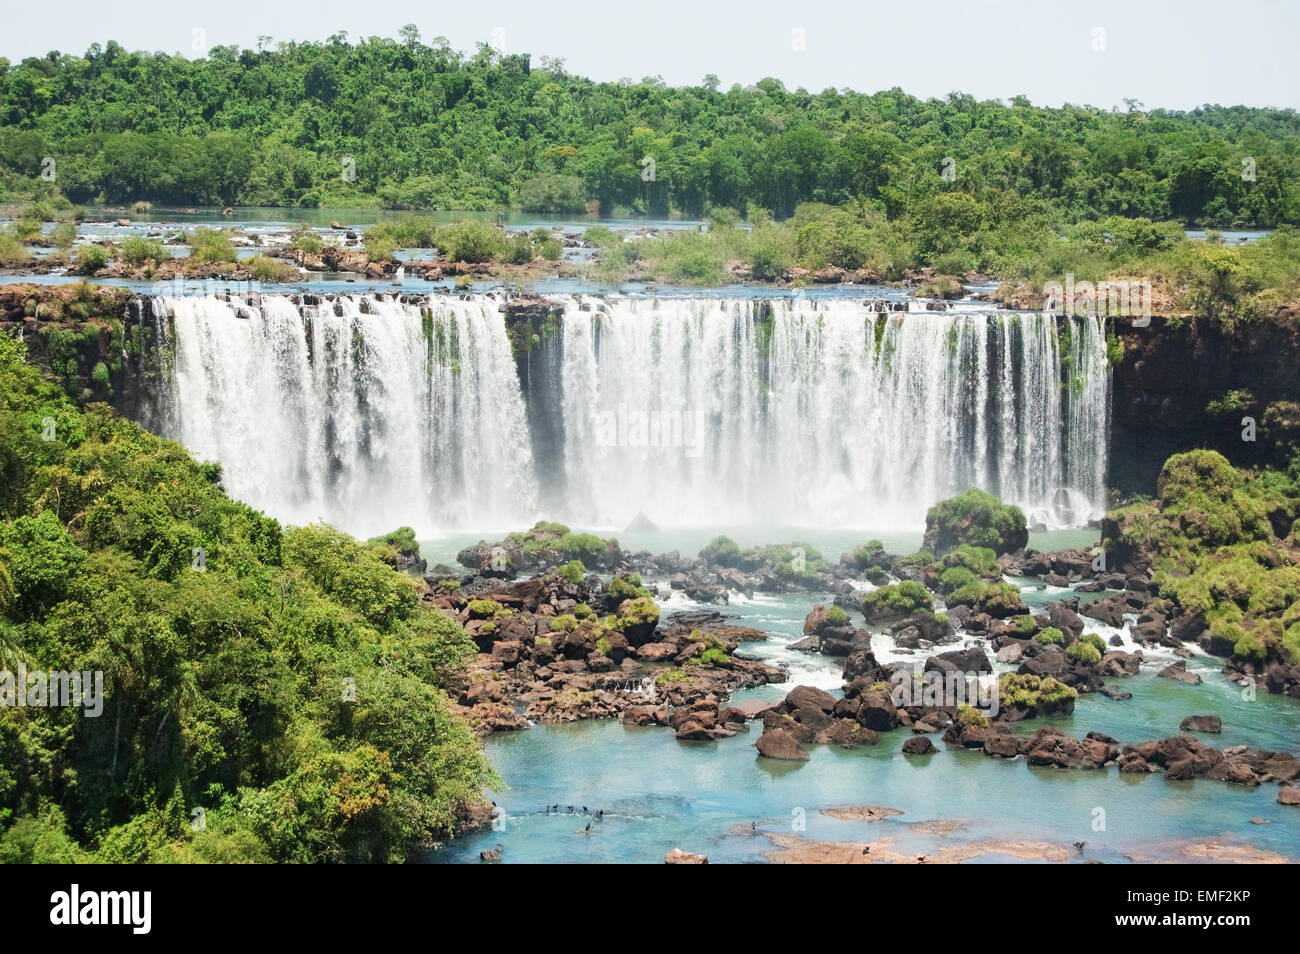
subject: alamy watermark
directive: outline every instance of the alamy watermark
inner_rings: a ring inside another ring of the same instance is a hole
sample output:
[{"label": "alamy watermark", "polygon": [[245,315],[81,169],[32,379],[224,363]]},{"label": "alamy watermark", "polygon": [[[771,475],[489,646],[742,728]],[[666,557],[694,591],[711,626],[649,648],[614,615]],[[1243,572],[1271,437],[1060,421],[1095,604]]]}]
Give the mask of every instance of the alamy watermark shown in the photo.
[{"label": "alamy watermark", "polygon": [[595,416],[595,438],[597,445],[608,447],[684,448],[687,457],[698,458],[703,453],[702,437],[705,426],[705,415],[703,411],[684,410],[672,411],[635,409],[621,403],[616,410],[598,412]]},{"label": "alamy watermark", "polygon": [[94,718],[103,714],[103,671],[58,671],[28,670],[24,664],[18,664],[17,673],[7,670],[0,670],[0,708],[20,707],[49,708],[82,707],[87,718]]},{"label": "alamy watermark", "polygon": [[150,287],[150,295],[154,297],[182,298],[187,297],[213,297],[227,295],[239,297],[246,300],[253,295],[260,295],[263,290],[261,282],[256,280],[228,280],[211,278],[199,279],[189,279],[178,275],[172,278],[153,282]]},{"label": "alamy watermark", "polygon": [[1153,312],[1151,284],[1149,280],[1094,282],[1076,282],[1073,273],[1067,273],[1065,283],[1053,281],[1045,283],[1043,291],[1043,313],[1050,316],[1065,315],[1079,317],[1132,317],[1132,327],[1146,327],[1150,325]]},{"label": "alamy watermark", "polygon": [[968,705],[979,710],[990,718],[996,717],[999,710],[999,687],[997,677],[992,673],[976,672],[925,670],[919,664],[897,670],[891,676],[891,700],[896,707],[916,706],[953,708]]}]

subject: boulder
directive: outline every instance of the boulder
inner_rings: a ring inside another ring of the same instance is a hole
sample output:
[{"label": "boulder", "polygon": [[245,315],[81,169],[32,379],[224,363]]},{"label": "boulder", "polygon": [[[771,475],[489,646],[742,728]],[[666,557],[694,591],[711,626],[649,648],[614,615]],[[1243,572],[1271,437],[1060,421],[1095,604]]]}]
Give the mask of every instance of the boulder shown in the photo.
[{"label": "boulder", "polygon": [[1123,621],[1124,606],[1117,596],[1095,601],[1080,609],[1080,614],[1100,621],[1114,628],[1119,628],[1123,626]]},{"label": "boulder", "polygon": [[903,744],[901,750],[904,755],[928,755],[938,751],[928,736],[922,735],[917,735],[907,739]]},{"label": "boulder", "polygon": [[677,728],[676,735],[677,740],[700,741],[706,741],[713,738],[709,729],[694,719],[687,719]]},{"label": "boulder", "polygon": [[997,650],[997,662],[1005,664],[1013,664],[1020,661],[1024,650],[1024,643],[1017,641],[1010,641]]},{"label": "boulder", "polygon": [[861,703],[856,720],[864,727],[877,732],[888,731],[898,727],[900,723],[897,710],[890,693],[883,690],[866,691],[861,696]]},{"label": "boulder", "polygon": [[1200,674],[1188,673],[1185,660],[1180,661],[1166,667],[1158,672],[1157,676],[1192,685],[1200,684],[1202,680]]},{"label": "boulder", "polygon": [[1180,730],[1186,732],[1220,733],[1222,729],[1221,717],[1217,715],[1193,715],[1185,718],[1180,725]]},{"label": "boulder", "polygon": [[979,647],[973,646],[966,649],[946,652],[931,657],[926,661],[925,670],[930,670],[966,672],[992,672],[992,666],[984,650]]},{"label": "boulder", "polygon": [[779,728],[766,728],[755,744],[760,754],[765,757],[779,760],[802,761],[807,761],[810,756],[805,747],[788,732]]}]

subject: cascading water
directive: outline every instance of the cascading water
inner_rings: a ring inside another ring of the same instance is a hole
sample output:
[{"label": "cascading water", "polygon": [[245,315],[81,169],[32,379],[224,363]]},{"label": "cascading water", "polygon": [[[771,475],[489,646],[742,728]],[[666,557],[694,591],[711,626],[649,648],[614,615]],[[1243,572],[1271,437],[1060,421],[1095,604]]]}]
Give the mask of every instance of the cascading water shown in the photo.
[{"label": "cascading water", "polygon": [[256,308],[213,298],[156,298],[154,308],[160,334],[173,340],[172,386],[154,413],[157,427],[201,457],[222,462],[226,487],[237,497],[293,524],[324,520],[364,536],[407,524],[425,529],[481,521],[483,526],[508,526],[526,517],[536,493],[523,406],[510,347],[495,301],[432,301],[426,311],[391,300],[340,297],[317,306],[297,306],[287,297],[267,295]]},{"label": "cascading water", "polygon": [[981,312],[873,314],[856,302],[613,299],[565,311],[563,344],[569,504],[590,506],[587,520],[612,526],[641,510],[653,520],[697,525],[768,524],[827,527],[916,528],[934,501],[977,485],[1025,507],[1032,519],[1050,526],[1077,525],[1102,513],[1110,380],[1103,333],[1095,319],[1069,319],[1071,354],[1063,356],[1056,321],[1042,315]]},{"label": "cascading water", "polygon": [[[318,305],[297,305],[288,297],[264,295],[256,307],[212,298],[155,299],[158,330],[174,360],[153,424],[203,458],[220,460],[231,493],[290,522],[325,520],[367,536],[406,523],[418,529],[516,527],[543,516],[586,527],[619,528],[640,511],[660,526],[793,526],[916,530],[933,502],[974,485],[990,490],[1048,526],[1079,525],[1103,511],[1110,385],[1103,327],[1097,320],[971,310],[876,314],[859,302],[844,300],[555,298],[561,314],[553,372],[519,386],[528,357],[514,357],[497,298],[434,296],[419,306],[382,298],[337,296]],[[545,423],[551,444],[534,450],[528,424],[545,407]],[[562,467],[540,467],[535,454],[562,454]]]}]

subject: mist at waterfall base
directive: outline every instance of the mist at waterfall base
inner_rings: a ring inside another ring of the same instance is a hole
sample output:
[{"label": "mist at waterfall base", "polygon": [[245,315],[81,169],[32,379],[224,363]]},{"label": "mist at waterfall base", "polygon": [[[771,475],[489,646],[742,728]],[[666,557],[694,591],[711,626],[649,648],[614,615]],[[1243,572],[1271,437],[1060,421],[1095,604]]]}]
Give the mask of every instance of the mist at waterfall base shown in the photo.
[{"label": "mist at waterfall base", "polygon": [[231,494],[289,523],[325,521],[364,537],[409,524],[424,538],[459,532],[520,529],[547,518],[585,529],[619,533],[640,513],[663,528],[792,528],[918,532],[933,502],[977,485],[1023,507],[1033,523],[1048,528],[1079,526],[1103,513],[1110,381],[1103,328],[1093,319],[985,311],[875,313],[860,301],[803,299],[556,297],[558,324],[535,338],[526,356],[512,351],[498,295],[433,296],[415,305],[384,296],[341,296],[302,306],[287,296],[262,295],[255,304],[213,297],[157,298],[150,303],[156,350],[168,360],[145,418],[152,428],[181,442],[198,458],[220,461]]}]

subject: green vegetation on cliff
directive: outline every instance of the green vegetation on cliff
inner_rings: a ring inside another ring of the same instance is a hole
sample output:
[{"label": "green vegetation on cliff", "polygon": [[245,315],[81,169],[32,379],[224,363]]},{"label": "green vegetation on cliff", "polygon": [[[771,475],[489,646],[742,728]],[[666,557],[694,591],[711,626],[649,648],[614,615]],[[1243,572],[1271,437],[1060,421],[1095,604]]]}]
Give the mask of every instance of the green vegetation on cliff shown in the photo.
[{"label": "green vegetation on cliff", "polygon": [[471,731],[453,714],[443,687],[474,647],[458,623],[420,602],[416,581],[385,563],[411,542],[403,531],[368,546],[326,526],[287,528],[224,495],[218,467],[195,463],[181,446],[155,437],[98,404],[81,411],[23,361],[23,345],[0,335],[0,669],[103,671],[103,710],[97,718],[78,707],[0,707],[0,861],[396,861],[451,833],[496,779]]},{"label": "green vegetation on cliff", "polygon": [[1300,455],[1293,459],[1288,471],[1264,471],[1255,475],[1237,470],[1216,451],[1198,450],[1170,457],[1161,471],[1156,500],[1134,504],[1107,515],[1105,543],[1119,558],[1150,566],[1160,594],[1185,615],[1199,620],[1218,644],[1230,647],[1237,660],[1262,665],[1274,660],[1300,664],[1300,518]]}]

